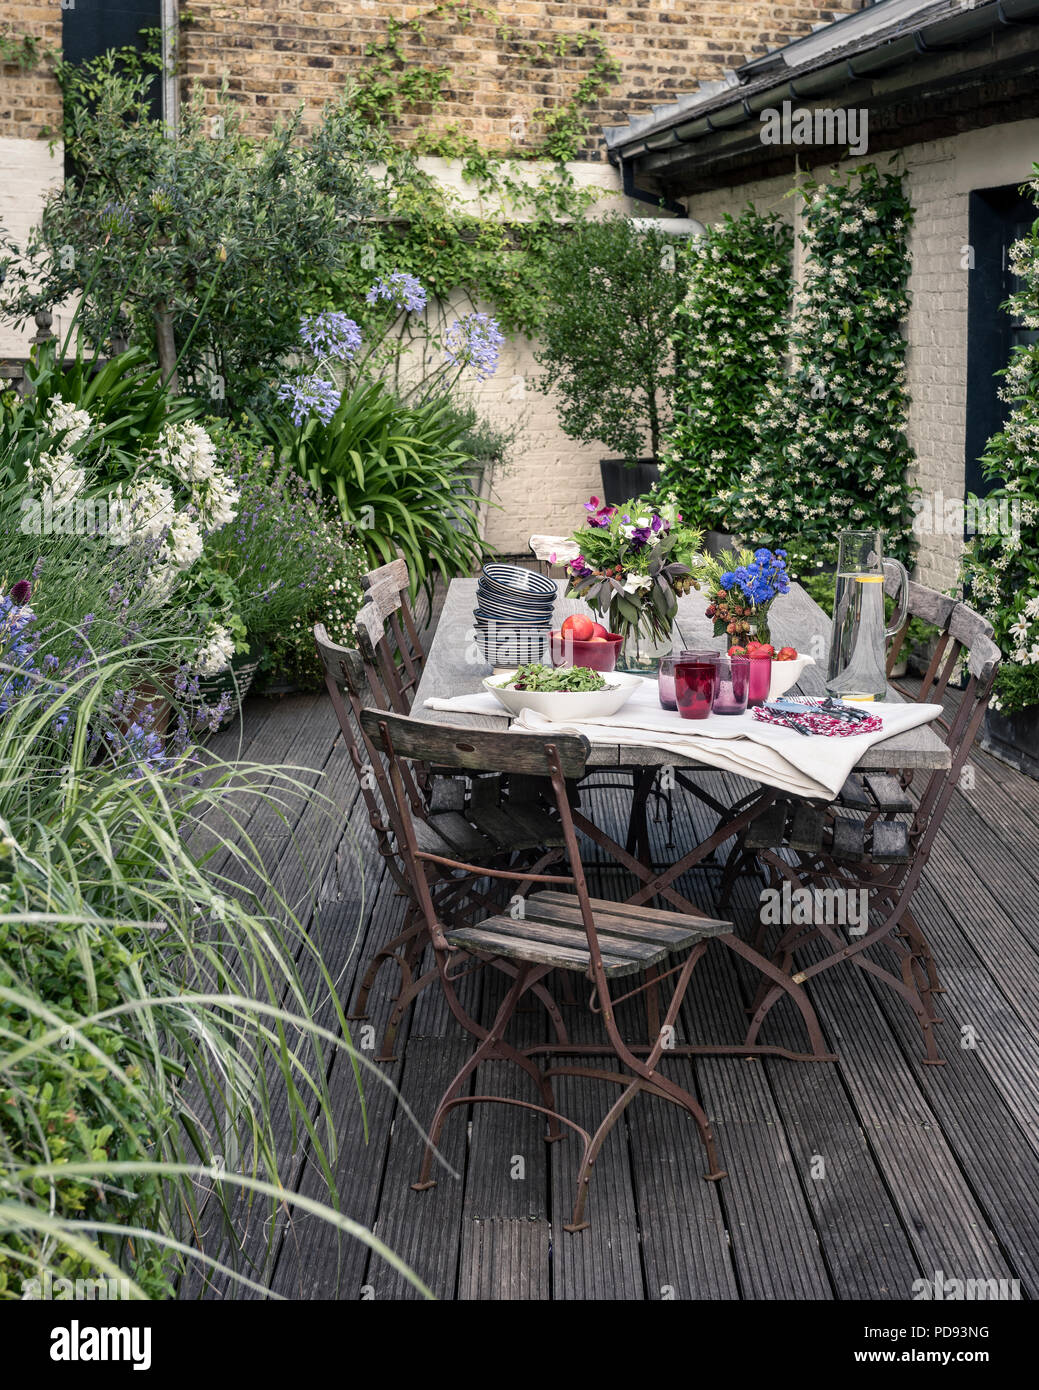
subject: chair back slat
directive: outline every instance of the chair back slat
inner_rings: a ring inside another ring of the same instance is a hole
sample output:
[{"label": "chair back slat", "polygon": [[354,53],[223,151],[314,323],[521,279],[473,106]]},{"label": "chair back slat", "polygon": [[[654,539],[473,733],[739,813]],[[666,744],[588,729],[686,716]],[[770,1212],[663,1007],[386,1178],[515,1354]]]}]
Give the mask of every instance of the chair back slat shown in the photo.
[{"label": "chair back slat", "polygon": [[939,635],[918,692],[912,692],[895,682],[895,688],[912,700],[924,703],[944,704],[952,684],[966,678],[951,717],[937,720],[950,755],[950,768],[932,772],[924,788],[913,819],[912,836],[918,847],[927,847],[936,834],[947,804],[959,784],[960,775],[982,724],[1002,655],[992,639],[993,625],[967,605],[912,581],[909,586],[907,618],[901,633],[913,617],[939,628]]},{"label": "chair back slat", "polygon": [[415,685],[425,661],[425,654],[409,598],[411,590],[406,561],[401,557],[361,576],[361,586],[372,598],[378,613],[384,624],[389,620],[393,628],[398,652],[408,668],[409,675]]},{"label": "chair back slat", "polygon": [[545,736],[495,732],[449,726],[393,716],[369,709],[361,715],[362,725],[371,740],[377,743],[381,740],[380,725],[386,725],[396,754],[409,760],[472,771],[504,772],[546,776],[549,763],[547,747],[555,747],[564,778],[577,779],[584,776],[590,749],[589,741],[582,735]]},{"label": "chair back slat", "polygon": [[379,699],[370,683],[366,667],[358,651],[340,646],[332,641],[323,625],[318,622],[313,629],[316,646],[325,672],[325,681],[342,734],[345,748],[353,766],[371,826],[376,835],[380,853],[387,861],[392,875],[400,887],[407,891],[408,885],[395,855],[386,808],[390,804],[391,790],[382,758],[360,725],[361,709]]}]

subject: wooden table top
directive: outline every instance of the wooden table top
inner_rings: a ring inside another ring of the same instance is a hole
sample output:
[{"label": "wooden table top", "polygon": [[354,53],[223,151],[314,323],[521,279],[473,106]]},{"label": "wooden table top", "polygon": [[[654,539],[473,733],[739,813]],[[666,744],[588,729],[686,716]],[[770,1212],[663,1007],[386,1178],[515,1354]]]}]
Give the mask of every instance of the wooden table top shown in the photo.
[{"label": "wooden table top", "polygon": [[[425,699],[450,697],[479,690],[483,679],[491,673],[473,640],[476,579],[452,580],[416,694],[414,714],[425,721],[504,732],[510,723],[508,715],[488,716],[444,712],[424,708]],[[777,598],[769,612],[770,630],[776,647],[787,645],[816,656],[817,664],[806,669],[796,690],[808,695],[824,693],[824,674],[831,627],[830,619],[799,585],[793,584],[789,594]],[[942,769],[950,767],[950,752],[932,725],[922,725],[872,745],[855,769],[870,772],[892,769]],[[705,766],[697,761],[659,748],[592,743],[589,766]],[[711,622],[704,616],[705,598],[696,592],[680,600],[675,627],[676,645],[689,649],[716,646]],[[556,630],[568,614],[592,612],[584,602],[564,597],[562,582],[553,615]],[[889,699],[901,702],[902,696],[890,689]]]}]

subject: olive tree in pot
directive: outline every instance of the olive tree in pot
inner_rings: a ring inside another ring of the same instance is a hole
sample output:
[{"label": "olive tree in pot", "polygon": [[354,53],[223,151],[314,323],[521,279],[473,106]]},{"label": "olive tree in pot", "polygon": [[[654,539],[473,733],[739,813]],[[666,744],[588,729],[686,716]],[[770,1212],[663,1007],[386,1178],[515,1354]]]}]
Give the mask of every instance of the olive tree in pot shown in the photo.
[{"label": "olive tree in pot", "polygon": [[657,479],[661,436],[670,413],[674,373],[671,336],[673,315],[685,289],[672,236],[615,215],[598,222],[579,223],[551,249],[546,264],[546,307],[541,326],[541,343],[534,356],[545,373],[538,385],[557,394],[560,424],[569,437],[587,445],[601,441],[618,456],[600,461],[605,501],[619,503],[646,492]]}]

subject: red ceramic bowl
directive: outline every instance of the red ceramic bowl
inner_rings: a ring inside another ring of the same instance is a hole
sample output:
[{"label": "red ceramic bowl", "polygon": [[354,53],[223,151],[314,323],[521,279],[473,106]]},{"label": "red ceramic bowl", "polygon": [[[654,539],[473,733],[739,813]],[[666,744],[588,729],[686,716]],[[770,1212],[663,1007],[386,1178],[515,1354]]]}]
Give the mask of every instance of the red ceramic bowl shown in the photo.
[{"label": "red ceramic bowl", "polygon": [[565,666],[586,667],[602,673],[614,671],[618,654],[623,641],[623,635],[608,634],[606,638],[595,641],[577,641],[556,631],[551,633],[551,650],[553,665],[557,667]]}]

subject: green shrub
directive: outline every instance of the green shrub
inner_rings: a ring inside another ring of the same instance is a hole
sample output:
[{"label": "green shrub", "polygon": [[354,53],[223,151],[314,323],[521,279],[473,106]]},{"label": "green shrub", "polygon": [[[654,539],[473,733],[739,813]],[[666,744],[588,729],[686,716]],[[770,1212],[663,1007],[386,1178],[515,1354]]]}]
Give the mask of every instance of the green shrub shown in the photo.
[{"label": "green shrub", "polygon": [[579,223],[548,252],[545,264],[546,302],[536,360],[545,370],[541,386],[558,394],[558,418],[567,436],[589,445],[601,440],[607,449],[633,463],[648,449],[657,458],[665,424],[670,415],[673,378],[671,337],[674,313],[686,290],[685,277],[679,272],[673,238],[652,229],[639,230],[627,219],[613,216],[602,221]]},{"label": "green shrub", "polygon": [[369,171],[381,153],[381,140],[344,103],[327,108],[314,128],[303,130],[302,108],[266,137],[252,140],[243,133],[241,113],[222,90],[215,110],[198,87],[182,110],[175,141],[150,103],[160,56],[131,49],[112,50],[79,66],[59,61],[55,68],[64,99],[64,150],[74,174],[49,198],[38,230],[1,260],[0,312],[19,323],[44,308],[82,296],[81,321],[91,340],[106,350],[121,307],[129,315],[124,330],[131,342],[148,348],[168,379],[175,368],[199,398],[233,407],[263,393],[269,372],[295,341],[301,304],[323,303],[324,287],[346,259],[346,250],[378,196]]},{"label": "green shrub", "polygon": [[908,313],[909,233],[913,212],[900,175],[864,166],[825,184],[806,183],[798,193],[804,198],[805,278],[797,296],[790,340],[793,369],[787,377],[769,382],[754,423],[759,442],[757,455],[727,500],[732,529],[755,544],[787,546],[794,535],[817,559],[836,560],[835,536],[842,529],[879,529],[887,532],[886,551],[909,563],[912,557],[912,491],[908,478],[913,456],[906,437],[907,407],[904,324]]},{"label": "green shrub", "polygon": [[380,383],[361,382],[343,396],[328,424],[313,414],[299,426],[272,411],[256,422],[273,444],[279,461],[290,462],[315,490],[337,502],[345,525],[373,567],[395,559],[398,548],[404,555],[414,587],[430,587],[437,575],[445,580],[471,572],[484,551],[477,524],[479,501],[463,469],[469,458],[458,445],[466,426],[446,395],[403,405]]},{"label": "green shrub", "polygon": [[[1005,656],[998,676],[992,706],[1007,715],[1039,705],[1039,343],[1017,347],[1005,373],[1001,396],[1012,408],[1005,427],[988,441],[983,458],[985,476],[996,484],[984,498],[968,497],[975,533],[965,552],[962,576],[971,599],[993,625],[995,637]],[[1023,287],[1006,305],[1014,316],[1033,328],[1039,325],[1039,221],[1011,250],[1011,264]],[[1039,166],[1035,164],[1033,178],[1022,191],[1039,204]]]},{"label": "green shrub", "polygon": [[704,529],[728,530],[728,520],[718,497],[732,492],[746,475],[759,446],[751,424],[768,382],[782,373],[787,341],[792,274],[792,229],[775,215],[760,215],[751,207],[737,218],[727,217],[683,252],[682,267],[689,280],[688,292],[678,307],[673,339],[676,353],[674,413],[663,448],[660,490],[674,494],[686,520]]}]

